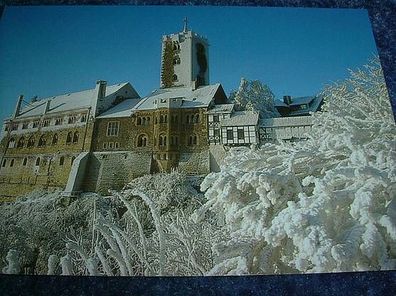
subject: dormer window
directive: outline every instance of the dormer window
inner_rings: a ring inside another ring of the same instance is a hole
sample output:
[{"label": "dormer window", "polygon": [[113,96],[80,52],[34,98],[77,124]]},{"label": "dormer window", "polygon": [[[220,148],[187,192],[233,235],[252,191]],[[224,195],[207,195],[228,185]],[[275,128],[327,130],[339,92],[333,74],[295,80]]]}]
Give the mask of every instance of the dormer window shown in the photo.
[{"label": "dormer window", "polygon": [[61,125],[62,123],[62,118],[56,118],[55,121],[55,125]]},{"label": "dormer window", "polygon": [[68,120],[68,124],[72,124],[76,123],[76,116],[72,115],[73,116],[69,116]]},{"label": "dormer window", "polygon": [[50,121],[51,120],[48,119],[44,120],[42,126],[44,127],[48,127],[50,125]]},{"label": "dormer window", "polygon": [[37,128],[38,127],[40,122],[37,120],[38,121],[34,121],[33,124],[33,128]]},{"label": "dormer window", "polygon": [[26,122],[22,124],[22,129],[27,129],[29,124],[30,123]]},{"label": "dormer window", "polygon": [[86,114],[82,114],[81,117],[80,122],[86,122],[87,116]]}]

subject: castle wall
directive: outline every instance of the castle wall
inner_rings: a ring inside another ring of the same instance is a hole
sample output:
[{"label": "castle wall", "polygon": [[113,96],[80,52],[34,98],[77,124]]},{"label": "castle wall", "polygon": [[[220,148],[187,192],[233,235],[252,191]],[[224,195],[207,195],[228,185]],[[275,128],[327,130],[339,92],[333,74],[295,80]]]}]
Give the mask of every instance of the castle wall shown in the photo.
[{"label": "castle wall", "polygon": [[191,153],[186,152],[180,154],[180,157],[178,169],[179,171],[187,174],[188,175],[204,175],[210,173],[210,165],[209,150],[202,150],[204,151]]},{"label": "castle wall", "polygon": [[95,152],[91,154],[87,164],[87,168],[83,185],[83,191],[92,191],[107,194],[109,189],[121,189],[129,182],[135,178],[150,173],[152,154],[151,152],[139,152],[124,151],[120,152]]},{"label": "castle wall", "polygon": [[[1,141],[3,152],[0,165],[0,185],[1,187],[0,196],[15,197],[31,191],[36,188],[47,188],[54,187],[63,189],[67,182],[72,163],[82,150],[87,150],[90,146],[92,135],[92,122],[87,125],[75,124],[62,129],[41,128],[30,131],[24,131],[23,134],[15,132],[7,135]],[[67,136],[69,132],[73,134],[78,132],[78,141],[67,142]],[[32,147],[27,147],[28,140],[32,135],[36,141]],[[46,141],[45,145],[38,147],[39,138],[44,135]],[[21,137],[25,139],[23,147],[18,147],[18,143]],[[9,139],[15,138],[15,145],[9,148]],[[58,138],[57,143],[51,143],[55,133]]]}]

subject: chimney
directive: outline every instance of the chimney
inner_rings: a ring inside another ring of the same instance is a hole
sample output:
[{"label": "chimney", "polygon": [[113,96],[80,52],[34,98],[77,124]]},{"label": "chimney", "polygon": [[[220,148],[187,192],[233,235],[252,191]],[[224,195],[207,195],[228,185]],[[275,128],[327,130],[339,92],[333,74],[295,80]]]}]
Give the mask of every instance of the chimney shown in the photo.
[{"label": "chimney", "polygon": [[96,83],[96,88],[95,90],[97,94],[97,99],[100,100],[104,99],[106,92],[106,88],[107,82],[102,80],[98,80]]},{"label": "chimney", "polygon": [[283,95],[283,100],[285,104],[290,105],[292,103],[292,99],[291,96],[287,95],[285,95],[284,97]]},{"label": "chimney", "polygon": [[43,115],[44,113],[44,115],[47,114],[48,110],[49,112],[51,100],[47,100],[45,104],[45,107]]},{"label": "chimney", "polygon": [[20,111],[22,102],[24,97],[23,95],[20,95],[17,102],[13,116],[13,118],[16,118],[19,114],[20,116]]}]

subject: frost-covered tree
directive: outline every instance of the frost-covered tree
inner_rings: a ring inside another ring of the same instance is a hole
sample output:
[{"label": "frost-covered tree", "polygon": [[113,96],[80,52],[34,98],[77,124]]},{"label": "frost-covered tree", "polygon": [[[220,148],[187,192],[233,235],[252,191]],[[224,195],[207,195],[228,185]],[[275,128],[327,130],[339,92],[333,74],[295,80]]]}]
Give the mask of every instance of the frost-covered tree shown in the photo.
[{"label": "frost-covered tree", "polygon": [[243,78],[241,78],[240,84],[238,89],[231,92],[229,98],[230,101],[235,104],[235,108],[238,110],[244,110],[255,111],[259,112],[261,118],[270,118],[280,116],[274,106],[274,95],[268,86],[263,84],[257,80],[250,81]]},{"label": "frost-covered tree", "polygon": [[223,224],[224,233],[228,233],[228,238],[213,246],[216,264],[208,274],[240,274],[263,273],[347,271],[389,269],[396,269],[396,129],[380,65],[376,58],[362,69],[352,72],[349,79],[329,87],[322,93],[325,99],[324,111],[314,115],[312,133],[307,141],[296,143],[267,144],[258,150],[243,148],[232,149],[223,166],[221,172],[208,175],[202,185],[208,202],[194,214],[197,222],[207,210],[216,214],[219,224]]}]

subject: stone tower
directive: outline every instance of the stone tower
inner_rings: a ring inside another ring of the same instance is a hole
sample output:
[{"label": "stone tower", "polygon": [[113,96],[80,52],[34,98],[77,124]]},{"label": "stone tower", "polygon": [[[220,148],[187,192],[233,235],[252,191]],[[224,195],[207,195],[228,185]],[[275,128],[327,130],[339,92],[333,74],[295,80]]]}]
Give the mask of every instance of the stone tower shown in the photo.
[{"label": "stone tower", "polygon": [[176,87],[180,86],[196,88],[200,86],[209,84],[209,67],[208,42],[206,38],[202,37],[187,28],[187,20],[185,17],[183,31],[169,35],[162,36],[161,76],[161,88]]}]

